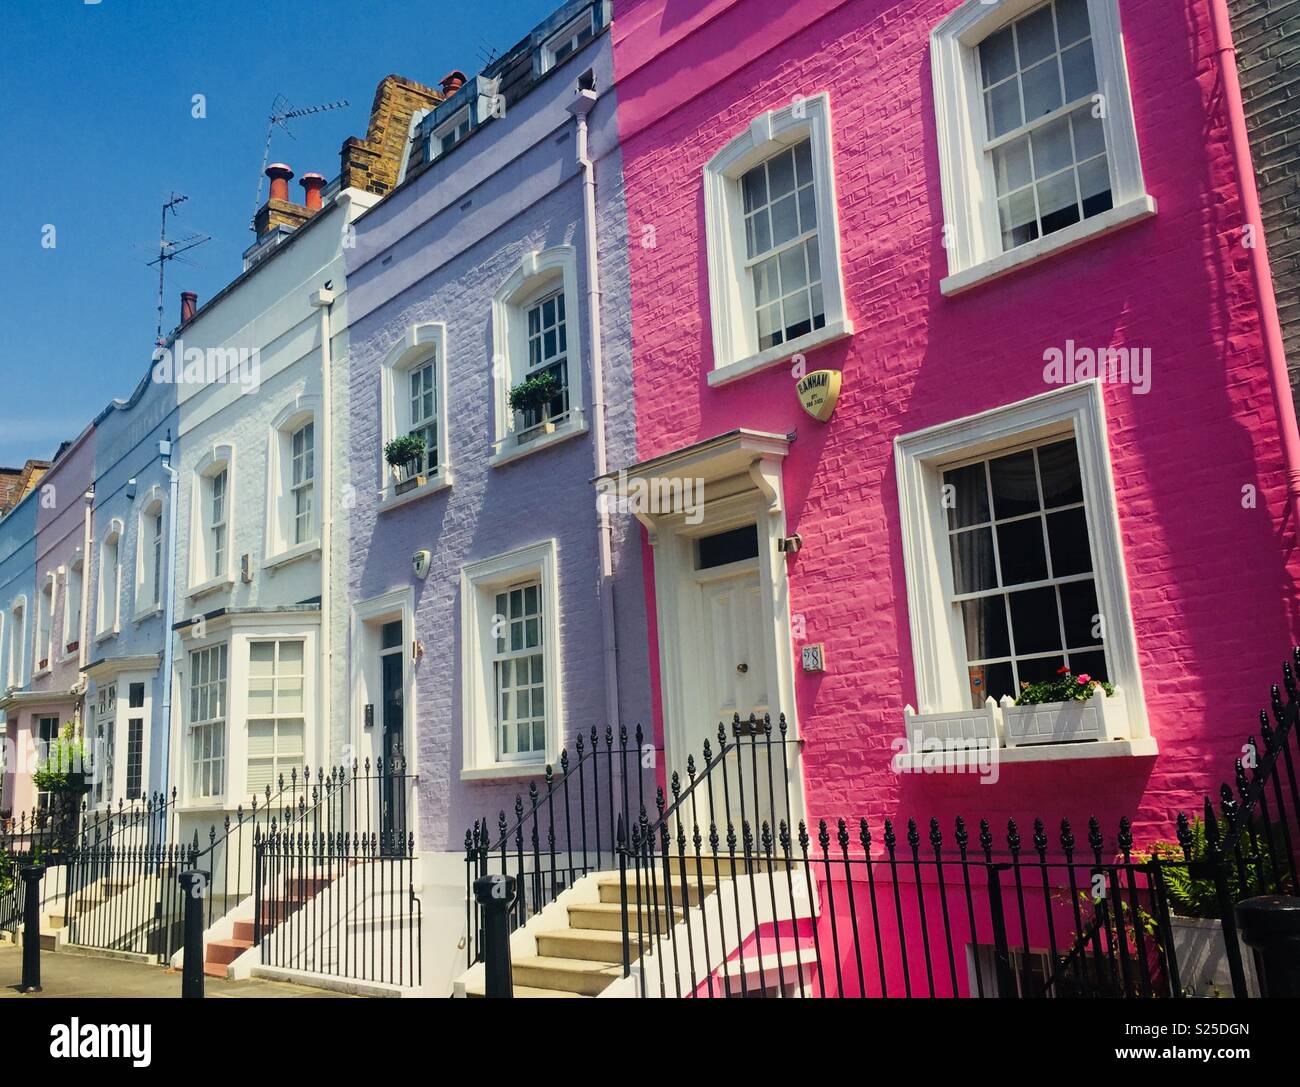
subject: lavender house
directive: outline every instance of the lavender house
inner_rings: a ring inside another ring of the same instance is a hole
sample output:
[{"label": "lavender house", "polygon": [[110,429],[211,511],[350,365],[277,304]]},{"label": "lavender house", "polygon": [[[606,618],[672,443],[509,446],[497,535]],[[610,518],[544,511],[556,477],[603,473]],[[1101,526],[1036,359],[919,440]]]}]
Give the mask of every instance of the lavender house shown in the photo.
[{"label": "lavender house", "polygon": [[[582,731],[650,719],[641,548],[637,534],[600,517],[592,479],[634,455],[627,306],[627,231],[614,117],[607,3],[569,3],[474,79],[453,73],[443,85],[447,100],[414,118],[397,189],[356,222],[356,246],[349,250],[351,439],[347,467],[355,491],[348,582],[353,742],[360,758],[402,754],[416,777],[411,822],[432,888],[446,886],[448,909],[464,910],[463,834],[475,817],[496,818]],[[417,438],[396,466],[384,454],[395,438]]]}]

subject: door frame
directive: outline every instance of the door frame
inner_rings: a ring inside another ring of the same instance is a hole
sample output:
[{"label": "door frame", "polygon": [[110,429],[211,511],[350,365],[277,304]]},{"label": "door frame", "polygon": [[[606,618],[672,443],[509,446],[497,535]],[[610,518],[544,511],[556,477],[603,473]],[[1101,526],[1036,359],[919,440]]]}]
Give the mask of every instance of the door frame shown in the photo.
[{"label": "door frame", "polygon": [[[414,621],[414,592],[406,586],[354,604],[352,608],[350,667],[352,706],[349,740],[353,755],[361,766],[368,757],[373,768],[376,758],[382,755],[383,726],[382,717],[382,671],[379,654],[382,626],[387,622],[400,620],[403,624],[405,647],[403,654],[403,749],[406,761],[406,773],[414,787],[418,779],[417,693],[414,657],[416,636]],[[418,827],[418,789],[412,787],[407,810],[408,830]],[[368,703],[376,706],[374,726],[369,730],[364,727],[364,708]]]}]

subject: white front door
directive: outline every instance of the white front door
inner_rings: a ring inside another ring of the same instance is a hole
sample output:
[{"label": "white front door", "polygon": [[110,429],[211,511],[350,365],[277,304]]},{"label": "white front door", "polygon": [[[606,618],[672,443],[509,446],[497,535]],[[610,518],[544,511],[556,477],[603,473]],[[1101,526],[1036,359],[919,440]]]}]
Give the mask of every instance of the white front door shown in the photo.
[{"label": "white front door", "polygon": [[758,573],[756,569],[738,575],[707,582],[702,586],[705,628],[701,633],[707,658],[706,677],[711,686],[710,708],[715,711],[716,719],[712,726],[715,735],[717,720],[729,726],[735,714],[746,720],[752,712],[760,718],[769,710],[769,674],[764,643],[771,638],[765,624]]}]

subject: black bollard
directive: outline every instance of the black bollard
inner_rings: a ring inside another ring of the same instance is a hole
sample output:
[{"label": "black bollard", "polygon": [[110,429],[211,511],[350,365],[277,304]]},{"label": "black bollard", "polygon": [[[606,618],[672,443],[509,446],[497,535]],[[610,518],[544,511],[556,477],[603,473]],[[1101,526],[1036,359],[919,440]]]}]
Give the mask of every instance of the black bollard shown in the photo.
[{"label": "black bollard", "polygon": [[1300,997],[1300,896],[1267,895],[1244,900],[1236,905],[1236,920],[1243,941],[1256,952],[1256,958],[1261,968],[1260,990],[1265,998]]},{"label": "black bollard", "polygon": [[182,998],[204,998],[203,908],[207,882],[207,873],[192,870],[179,873],[179,878],[184,904]]},{"label": "black bollard", "polygon": [[22,977],[20,991],[26,993],[41,992],[41,980],[40,908],[41,904],[40,884],[45,872],[44,866],[36,865],[23,868],[20,873],[24,883],[24,920]]},{"label": "black bollard", "polygon": [[514,877],[499,874],[483,876],[475,880],[473,886],[475,898],[483,913],[484,964],[485,970],[485,997],[513,998],[513,987],[508,916],[516,896],[516,881]]}]

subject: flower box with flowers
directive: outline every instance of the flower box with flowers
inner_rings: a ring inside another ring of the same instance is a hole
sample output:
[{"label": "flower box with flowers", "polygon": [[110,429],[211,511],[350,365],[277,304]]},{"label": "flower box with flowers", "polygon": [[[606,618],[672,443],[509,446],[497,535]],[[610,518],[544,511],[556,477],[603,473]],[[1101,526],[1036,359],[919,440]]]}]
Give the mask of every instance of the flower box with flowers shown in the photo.
[{"label": "flower box with flowers", "polygon": [[1128,734],[1128,718],[1123,693],[1110,683],[1094,679],[1086,673],[1077,676],[1063,667],[1055,680],[1034,684],[1023,684],[1020,696],[1014,701],[1004,696],[1002,707],[1005,740],[1008,747],[1114,740],[1126,738]]}]

